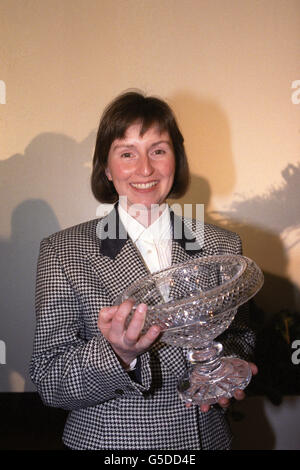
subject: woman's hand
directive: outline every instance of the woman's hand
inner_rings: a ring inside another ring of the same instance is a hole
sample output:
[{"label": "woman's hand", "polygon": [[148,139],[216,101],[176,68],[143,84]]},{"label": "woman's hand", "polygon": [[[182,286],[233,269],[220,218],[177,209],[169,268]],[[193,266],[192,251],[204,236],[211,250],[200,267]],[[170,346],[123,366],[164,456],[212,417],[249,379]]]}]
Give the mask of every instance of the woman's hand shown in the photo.
[{"label": "woman's hand", "polygon": [[[237,400],[243,400],[246,396],[244,391],[240,389],[237,389],[234,393],[234,398]],[[230,403],[230,399],[224,398],[219,398],[221,399],[217,402],[221,407],[225,409],[229,407]],[[252,375],[256,375],[258,373],[258,369],[256,365],[250,362],[248,363],[251,369],[252,373]],[[203,412],[208,412],[210,408],[210,405],[201,405],[200,407],[200,411]],[[186,407],[188,408],[193,405],[191,404],[186,404]]]},{"label": "woman's hand", "polygon": [[126,320],[133,307],[133,301],[126,300],[120,306],[105,307],[100,310],[98,320],[98,327],[104,337],[108,340],[116,354],[122,366],[126,369],[135,358],[146,351],[158,337],[161,331],[158,326],[152,326],[145,334],[141,336],[141,332],[144,325],[147,308],[147,305],[143,304],[138,305],[126,330],[125,327]]}]

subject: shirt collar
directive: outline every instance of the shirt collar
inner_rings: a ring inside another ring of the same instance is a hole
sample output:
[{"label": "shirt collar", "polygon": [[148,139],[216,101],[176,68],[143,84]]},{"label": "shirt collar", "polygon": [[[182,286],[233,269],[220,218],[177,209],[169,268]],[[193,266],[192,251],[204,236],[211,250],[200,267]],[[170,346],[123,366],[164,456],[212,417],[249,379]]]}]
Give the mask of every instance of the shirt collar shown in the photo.
[{"label": "shirt collar", "polygon": [[172,236],[172,227],[171,223],[169,206],[166,203],[166,206],[159,218],[148,227],[145,227],[141,224],[134,218],[119,204],[118,209],[120,219],[126,230],[128,234],[134,243],[139,240],[148,242],[152,242],[165,239],[170,239]]}]

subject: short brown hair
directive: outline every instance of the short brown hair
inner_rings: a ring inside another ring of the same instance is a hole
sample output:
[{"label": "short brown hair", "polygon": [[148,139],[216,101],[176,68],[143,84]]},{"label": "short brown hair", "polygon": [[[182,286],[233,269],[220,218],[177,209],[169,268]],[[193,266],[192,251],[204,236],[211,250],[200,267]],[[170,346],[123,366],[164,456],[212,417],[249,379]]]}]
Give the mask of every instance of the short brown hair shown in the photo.
[{"label": "short brown hair", "polygon": [[107,179],[105,172],[107,165],[108,155],[113,140],[123,138],[129,126],[137,122],[141,121],[141,136],[154,124],[157,124],[161,132],[167,131],[172,141],[175,157],[175,172],[173,185],[168,196],[172,198],[178,198],[184,195],[188,187],[190,179],[188,164],[184,146],[184,139],[179,129],[173,112],[167,103],[155,97],[145,97],[141,92],[130,91],[120,95],[107,106],[101,118],[97,135],[93,159],[93,168],[91,178],[91,183],[92,191],[97,200],[104,203],[115,203],[118,199],[118,194],[115,189],[113,183]]}]

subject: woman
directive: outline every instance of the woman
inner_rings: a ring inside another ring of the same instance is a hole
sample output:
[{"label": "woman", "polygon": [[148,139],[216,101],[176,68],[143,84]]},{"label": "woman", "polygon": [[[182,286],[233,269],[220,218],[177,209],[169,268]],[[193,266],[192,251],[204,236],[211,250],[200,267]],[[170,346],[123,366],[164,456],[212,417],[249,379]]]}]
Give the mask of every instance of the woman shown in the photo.
[{"label": "woman", "polygon": [[[152,272],[193,257],[225,253],[241,253],[240,238],[235,234],[211,225],[205,225],[204,245],[193,250],[187,248],[184,230],[180,240],[173,236],[175,225],[187,222],[173,215],[166,203],[167,197],[180,197],[186,192],[189,180],[189,171],[182,138],[172,111],[166,103],[156,98],[146,97],[139,93],[129,92],[120,96],[107,107],[100,121],[93,160],[92,191],[100,202],[118,202],[108,216],[75,226],[52,235],[42,241],[38,265],[36,298],[37,322],[34,350],[31,363],[31,376],[45,404],[70,410],[63,436],[64,444],[73,449],[192,449],[226,449],[230,447],[231,437],[223,411],[230,402],[224,398],[217,406],[186,406],[178,397],[176,389],[178,379],[187,367],[185,351],[156,341],[161,331],[153,325],[145,334],[141,334],[147,306],[140,304],[127,328],[126,321],[132,306],[129,300],[117,306],[116,298],[132,282]],[[248,359],[252,351],[253,336],[246,322],[246,309],[238,314],[223,340],[226,353],[236,353]],[[236,399],[244,398],[244,392],[237,391]]]}]

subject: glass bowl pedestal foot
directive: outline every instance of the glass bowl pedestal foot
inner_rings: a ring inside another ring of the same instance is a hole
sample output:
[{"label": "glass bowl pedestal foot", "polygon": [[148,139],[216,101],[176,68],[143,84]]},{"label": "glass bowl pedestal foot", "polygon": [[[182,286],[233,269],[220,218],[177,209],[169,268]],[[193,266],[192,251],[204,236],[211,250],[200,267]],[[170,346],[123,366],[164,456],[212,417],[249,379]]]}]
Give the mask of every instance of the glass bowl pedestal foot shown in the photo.
[{"label": "glass bowl pedestal foot", "polygon": [[236,357],[221,357],[223,348],[220,343],[212,342],[208,347],[191,349],[188,354],[188,358],[191,363],[191,366],[180,379],[178,385],[178,392],[181,399],[185,402],[199,405],[206,404],[211,405],[217,403],[221,397],[231,398],[237,389],[244,389],[250,382],[252,375],[251,368],[247,362]]}]

